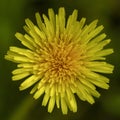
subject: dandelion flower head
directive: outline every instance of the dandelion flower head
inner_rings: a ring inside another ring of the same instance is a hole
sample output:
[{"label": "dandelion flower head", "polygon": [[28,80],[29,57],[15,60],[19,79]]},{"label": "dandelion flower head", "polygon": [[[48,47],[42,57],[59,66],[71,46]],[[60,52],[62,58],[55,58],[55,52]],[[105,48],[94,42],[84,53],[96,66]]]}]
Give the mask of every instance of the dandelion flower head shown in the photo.
[{"label": "dandelion flower head", "polygon": [[77,110],[77,106],[76,97],[77,95],[81,100],[86,101],[93,105],[94,101],[94,97],[99,97],[100,93],[95,89],[98,87],[105,89],[109,89],[109,79],[102,74],[105,73],[112,73],[113,69],[112,65],[105,62],[105,56],[109,55],[109,54],[113,53],[113,49],[109,48],[103,48],[108,44],[109,44],[111,40],[106,38],[106,33],[100,33],[103,29],[103,25],[97,26],[98,20],[95,20],[88,25],[85,25],[86,18],[82,18],[79,22],[77,19],[77,10],[74,10],[72,14],[66,20],[65,15],[65,9],[61,7],[58,11],[58,15],[54,13],[53,9],[48,9],[48,16],[43,14],[41,18],[40,13],[35,14],[37,25],[33,24],[33,22],[29,19],[24,20],[26,24],[24,27],[26,34],[16,33],[15,35],[18,40],[23,44],[24,48],[17,47],[12,45],[9,50],[5,56],[5,59],[9,60],[13,62],[17,63],[17,69],[13,70],[12,74],[13,74],[12,80],[16,81],[24,79],[19,88],[20,90],[24,90],[32,86],[33,86],[32,91],[31,89],[30,94],[34,94],[33,96],[36,100],[43,94],[43,98],[42,105],[44,106],[48,105],[48,112],[52,112],[55,106],[58,108],[61,108],[63,114],[67,114],[68,109],[74,112],[78,111]]}]

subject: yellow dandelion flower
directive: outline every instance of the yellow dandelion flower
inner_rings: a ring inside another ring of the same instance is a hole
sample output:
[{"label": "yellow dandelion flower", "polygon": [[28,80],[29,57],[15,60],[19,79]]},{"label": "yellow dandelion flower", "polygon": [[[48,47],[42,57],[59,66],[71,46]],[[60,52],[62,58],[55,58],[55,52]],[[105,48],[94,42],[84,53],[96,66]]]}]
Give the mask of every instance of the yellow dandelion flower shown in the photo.
[{"label": "yellow dandelion flower", "polygon": [[28,19],[25,20],[26,25],[24,27],[26,34],[16,33],[15,35],[20,42],[27,48],[22,48],[11,46],[5,58],[6,59],[18,63],[17,68],[12,73],[13,75],[12,80],[15,81],[20,80],[24,78],[26,81],[22,82],[19,89],[23,90],[34,85],[33,89],[30,92],[30,94],[34,94],[34,98],[37,99],[43,94],[44,94],[42,105],[45,106],[48,104],[48,112],[52,112],[55,105],[59,108],[61,108],[63,114],[67,114],[68,108],[75,113],[77,110],[77,105],[75,95],[77,95],[81,100],[86,101],[93,105],[94,101],[94,97],[98,97],[101,95],[96,91],[96,86],[104,89],[109,89],[109,79],[98,73],[112,73],[113,69],[113,66],[104,61],[106,56],[113,53],[113,49],[103,49],[109,42],[110,44],[110,39],[105,39],[106,35],[105,33],[99,34],[103,30],[103,26],[101,25],[97,27],[98,20],[94,20],[93,22],[88,25],[84,25],[86,19],[82,18],[79,22],[77,19],[77,10],[74,10],[67,20],[65,18],[65,8],[59,8],[58,14],[54,13],[53,9],[48,9],[48,17],[43,14],[43,20],[38,12],[35,14],[37,23],[37,25],[35,25]]}]

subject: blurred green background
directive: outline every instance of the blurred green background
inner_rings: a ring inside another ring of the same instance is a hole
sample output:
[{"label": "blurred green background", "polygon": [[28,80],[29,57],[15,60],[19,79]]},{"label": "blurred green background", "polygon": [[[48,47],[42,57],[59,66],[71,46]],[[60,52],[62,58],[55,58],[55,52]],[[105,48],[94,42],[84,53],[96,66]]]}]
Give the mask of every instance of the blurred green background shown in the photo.
[{"label": "blurred green background", "polygon": [[[94,120],[120,120],[120,0],[0,0],[0,120],[89,120],[87,119]],[[107,75],[110,79],[110,86],[109,90],[103,90],[99,89],[101,96],[99,99],[96,99],[96,103],[93,105],[88,104],[90,103],[79,101],[81,100],[77,99],[78,107],[78,112],[76,113],[69,112],[68,115],[62,115],[61,110],[54,109],[54,110],[51,114],[47,112],[47,107],[42,107],[41,105],[42,97],[38,100],[35,101],[29,94],[30,89],[20,92],[19,92],[18,88],[21,82],[11,82],[11,76],[12,76],[11,72],[16,66],[14,63],[4,60],[4,56],[11,45],[18,45],[20,44],[14,36],[17,31],[24,33],[22,26],[25,24],[24,19],[28,17],[33,21],[35,21],[34,13],[38,11],[41,13],[47,13],[47,8],[53,8],[56,12],[60,6],[66,7],[67,17],[74,9],[78,9],[79,13],[78,20],[82,17],[87,17],[87,24],[95,19],[99,19],[99,24],[103,24],[105,28],[104,31],[108,35],[107,37],[112,39],[112,42],[107,46],[113,47],[115,52],[107,58],[108,58],[109,63],[115,65],[115,69],[113,75]]]}]

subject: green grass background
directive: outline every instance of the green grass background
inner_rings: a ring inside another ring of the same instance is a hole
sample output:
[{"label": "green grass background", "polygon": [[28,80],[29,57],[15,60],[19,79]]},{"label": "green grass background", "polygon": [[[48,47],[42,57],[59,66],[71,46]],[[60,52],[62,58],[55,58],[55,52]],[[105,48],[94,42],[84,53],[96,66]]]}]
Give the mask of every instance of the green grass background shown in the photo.
[{"label": "green grass background", "polygon": [[[89,120],[87,119],[94,120],[120,120],[120,1],[118,0],[0,0],[0,120]],[[89,23],[95,19],[99,19],[99,24],[103,24],[105,28],[104,31],[108,35],[107,38],[111,38],[112,42],[108,46],[114,48],[114,54],[110,55],[108,58],[109,63],[115,65],[115,69],[113,75],[107,75],[110,79],[110,87],[108,91],[99,89],[101,96],[99,99],[96,99],[96,102],[93,106],[86,102],[83,102],[76,98],[78,105],[78,112],[76,113],[69,112],[68,115],[62,115],[61,110],[55,109],[51,114],[47,112],[47,107],[42,107],[41,105],[42,97],[35,101],[29,94],[30,89],[20,92],[18,89],[20,82],[11,82],[11,75],[12,77],[11,71],[17,66],[13,63],[5,60],[4,57],[10,45],[18,45],[20,44],[14,36],[17,31],[24,33],[22,26],[25,24],[24,19],[29,18],[35,22],[35,18],[34,16],[35,12],[46,13],[48,8],[53,8],[57,12],[58,8],[62,6],[66,8],[67,16],[75,9],[78,9],[79,13],[78,20],[82,17],[87,17],[87,23]]]}]

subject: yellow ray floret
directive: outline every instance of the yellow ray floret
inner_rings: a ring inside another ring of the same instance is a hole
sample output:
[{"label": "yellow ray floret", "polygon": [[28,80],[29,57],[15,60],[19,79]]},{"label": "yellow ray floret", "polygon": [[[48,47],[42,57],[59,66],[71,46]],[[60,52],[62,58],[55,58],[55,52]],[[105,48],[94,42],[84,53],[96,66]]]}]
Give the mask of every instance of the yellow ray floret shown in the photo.
[{"label": "yellow ray floret", "polygon": [[41,18],[40,13],[35,14],[37,25],[33,24],[33,22],[29,19],[24,20],[26,24],[24,27],[26,34],[24,35],[17,32],[15,35],[18,40],[23,44],[24,48],[14,47],[16,46],[11,46],[9,50],[5,56],[5,59],[12,61],[17,63],[17,69],[13,70],[12,74],[13,74],[12,80],[17,81],[22,79],[26,79],[21,83],[19,89],[22,90],[26,89],[32,86],[34,86],[30,92],[30,94],[34,94],[33,97],[37,99],[44,94],[42,104],[44,106],[48,105],[48,112],[52,112],[55,106],[59,109],[60,107],[63,114],[67,114],[68,109],[74,112],[77,112],[77,103],[75,98],[76,94],[81,100],[86,101],[93,105],[94,101],[94,97],[99,97],[100,93],[95,89],[98,87],[105,89],[109,89],[109,79],[100,73],[113,73],[113,66],[105,61],[107,55],[113,53],[113,49],[109,48],[103,48],[108,44],[109,44],[111,40],[106,38],[106,33],[100,33],[104,28],[102,25],[98,26],[97,25],[98,20],[95,20],[89,24],[85,25],[86,18],[82,18],[81,21],[77,20],[77,14],[79,13],[75,9],[72,14],[66,20],[65,14],[65,10],[62,6],[58,11],[58,15],[54,13],[53,9],[48,9],[48,17],[43,14]]}]

